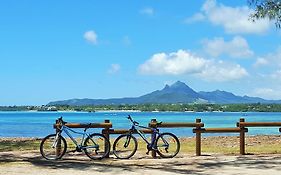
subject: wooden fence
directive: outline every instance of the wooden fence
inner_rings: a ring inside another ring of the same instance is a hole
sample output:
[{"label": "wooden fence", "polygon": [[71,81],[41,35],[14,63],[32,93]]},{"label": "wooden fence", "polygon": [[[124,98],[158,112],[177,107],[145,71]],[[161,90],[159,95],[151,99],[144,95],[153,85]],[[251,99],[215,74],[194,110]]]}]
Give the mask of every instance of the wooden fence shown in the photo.
[{"label": "wooden fence", "polygon": [[[105,120],[105,122],[103,123],[67,123],[64,125],[70,128],[102,128],[107,129],[112,128],[112,124],[109,120]],[[56,133],[58,132],[60,127],[62,126],[60,125],[58,120],[56,120],[55,124],[53,126],[56,131]],[[56,148],[56,152],[59,153],[60,153],[61,147],[61,141],[59,140]],[[106,143],[105,148],[106,149],[108,149],[109,144],[108,146]],[[109,156],[108,154],[107,158]]]},{"label": "wooden fence", "polygon": [[[237,124],[238,127],[242,129],[246,129],[246,127],[281,127],[281,122],[245,122],[245,119],[244,118],[240,118],[240,120]],[[241,135],[240,133],[240,154],[245,155],[245,134]],[[279,132],[281,132],[281,128],[279,128]],[[242,143],[241,144],[241,139],[244,142]]]},{"label": "wooden fence", "polygon": [[[248,132],[248,128],[251,127],[281,127],[281,122],[246,122],[244,118],[242,118],[236,123],[237,127],[229,128],[204,128],[204,123],[201,122],[201,119],[196,119],[195,123],[178,122],[174,123],[172,122],[162,122],[161,124],[157,124],[157,123],[156,119],[152,119],[150,123],[149,122],[148,127],[159,128],[177,128],[188,127],[193,128],[193,133],[195,133],[196,146],[195,153],[196,151],[196,156],[200,156],[201,154],[201,139],[202,133],[235,133],[239,134],[240,140],[240,153],[241,155],[245,155],[245,133]],[[86,128],[84,127],[93,128],[102,128],[102,132],[105,136],[107,138],[110,140],[110,135],[113,134],[121,134],[128,133],[129,129],[112,129],[112,124],[109,120],[105,120],[104,123],[92,123],[91,125],[87,124],[73,123],[68,123],[65,125],[71,128]],[[152,130],[148,129],[147,129],[140,130],[144,133],[151,134]],[[54,128],[58,131],[57,129],[59,125],[56,120],[56,124],[54,124]],[[156,157],[156,152],[152,150],[152,157]],[[279,128],[279,132],[281,132],[281,128]]]}]

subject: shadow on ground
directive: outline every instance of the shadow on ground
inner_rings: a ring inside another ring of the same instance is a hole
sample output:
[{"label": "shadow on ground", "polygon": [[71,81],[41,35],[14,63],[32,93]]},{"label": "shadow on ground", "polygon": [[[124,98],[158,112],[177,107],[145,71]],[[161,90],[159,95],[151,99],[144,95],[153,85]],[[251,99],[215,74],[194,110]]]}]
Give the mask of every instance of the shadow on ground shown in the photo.
[{"label": "shadow on ground", "polygon": [[141,171],[144,170],[158,170],[164,172],[168,172],[180,174],[207,174],[211,171],[216,171],[222,169],[226,167],[231,167],[249,169],[262,170],[273,169],[281,172],[281,156],[276,155],[252,156],[207,156],[197,157],[189,155],[182,156],[178,158],[168,159],[153,159],[146,157],[139,157],[128,160],[120,160],[113,158],[105,159],[98,161],[90,160],[84,155],[72,155],[66,156],[63,160],[53,161],[49,161],[42,158],[38,153],[22,154],[15,154],[7,152],[5,153],[0,153],[0,164],[11,163],[19,163],[17,162],[29,163],[36,167],[54,169],[64,169],[87,170],[91,170],[103,173],[120,172],[134,172],[137,170]]}]

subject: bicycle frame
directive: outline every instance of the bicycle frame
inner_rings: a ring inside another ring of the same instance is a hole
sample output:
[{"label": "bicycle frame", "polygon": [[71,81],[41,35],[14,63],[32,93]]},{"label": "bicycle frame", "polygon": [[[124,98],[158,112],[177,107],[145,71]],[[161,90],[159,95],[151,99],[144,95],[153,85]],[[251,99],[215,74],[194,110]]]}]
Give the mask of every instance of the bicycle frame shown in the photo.
[{"label": "bicycle frame", "polygon": [[[164,143],[164,145],[162,145],[166,147],[166,150],[169,146],[169,143],[162,137],[158,129],[150,127],[147,127],[139,125],[139,123],[133,120],[132,119],[130,115],[129,114],[128,119],[132,122],[132,126],[130,130],[130,135],[131,135],[135,132],[146,142],[148,151],[152,149],[157,149],[155,143],[156,143],[157,135],[161,137]],[[140,132],[142,131],[136,128],[137,127],[147,129],[151,129],[152,131],[151,142],[148,141],[145,136],[144,133]],[[130,141],[130,139],[126,141],[125,145],[129,143]]]},{"label": "bicycle frame", "polygon": [[[135,131],[146,143],[146,144],[150,146],[150,147],[154,147],[153,146],[155,142],[157,137],[155,136],[159,135],[159,131],[157,129],[143,126],[133,124],[130,130],[130,134],[133,134]],[[147,141],[149,140],[145,137],[145,134],[140,131],[142,130],[137,129],[137,127],[145,129],[149,129],[153,131],[152,132],[151,142]]]},{"label": "bicycle frame", "polygon": [[[82,145],[86,137],[87,137],[91,136],[86,132],[87,128],[84,129],[84,132],[79,132],[72,129],[64,125],[62,125],[61,129],[60,127],[60,132],[57,134],[59,135],[63,132],[69,137],[76,146],[77,148],[81,149],[85,148]],[[76,133],[77,134],[82,135],[82,139],[80,144],[78,144],[77,140],[74,138],[72,136],[70,132]],[[95,140],[92,140],[95,145],[98,145],[93,141]]]}]

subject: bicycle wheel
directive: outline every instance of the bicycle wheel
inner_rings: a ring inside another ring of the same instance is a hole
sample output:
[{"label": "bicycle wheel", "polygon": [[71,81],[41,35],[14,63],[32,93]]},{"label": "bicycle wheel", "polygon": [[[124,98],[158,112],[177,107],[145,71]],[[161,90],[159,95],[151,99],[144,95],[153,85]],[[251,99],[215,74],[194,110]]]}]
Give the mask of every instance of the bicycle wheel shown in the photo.
[{"label": "bicycle wheel", "polygon": [[157,152],[162,158],[170,158],[175,157],[178,153],[180,149],[180,144],[178,139],[174,134],[170,133],[163,133],[159,135],[156,140]]},{"label": "bicycle wheel", "polygon": [[137,149],[138,144],[136,139],[133,135],[129,134],[124,134],[117,137],[118,138],[114,141],[113,148],[113,153],[117,158],[122,159],[127,159],[133,156],[135,153]]},{"label": "bicycle wheel", "polygon": [[40,148],[40,152],[43,157],[48,160],[55,160],[59,159],[65,154],[67,147],[67,145],[65,140],[60,134],[57,139],[56,137],[56,134],[51,134],[47,136],[41,141]]},{"label": "bicycle wheel", "polygon": [[94,160],[101,159],[102,159],[108,155],[110,151],[110,143],[108,139],[103,135],[98,133],[93,133],[95,134],[91,134],[90,136],[85,139],[84,146],[83,145],[85,153],[85,154],[90,158]]}]

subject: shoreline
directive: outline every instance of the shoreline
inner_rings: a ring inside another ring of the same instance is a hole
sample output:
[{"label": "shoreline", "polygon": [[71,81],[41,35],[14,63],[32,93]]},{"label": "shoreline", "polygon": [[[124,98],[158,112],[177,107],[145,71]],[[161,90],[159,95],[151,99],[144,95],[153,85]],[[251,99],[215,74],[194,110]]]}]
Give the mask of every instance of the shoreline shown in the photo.
[{"label": "shoreline", "polygon": [[[42,137],[35,137],[37,136],[31,137],[7,137],[3,136],[5,137],[0,136],[0,141],[5,140],[13,140],[11,139],[20,140],[40,140],[44,138],[46,136]],[[231,137],[229,138],[234,137],[238,137],[239,139],[239,134],[235,135],[212,135],[214,136],[210,135],[206,135],[202,134],[201,138],[220,138]],[[280,137],[281,140],[281,133],[279,134],[264,134],[252,135],[246,134],[245,137],[272,137],[270,136],[275,137]],[[184,139],[190,139],[195,138],[195,135],[191,136],[178,136],[179,138]],[[139,137],[136,135],[135,135],[135,136]],[[149,135],[148,133],[147,135]],[[114,136],[113,138],[115,138]],[[281,148],[281,145],[280,146]]]},{"label": "shoreline", "polygon": [[34,113],[109,113],[113,112],[118,113],[128,112],[137,113],[239,113],[243,114],[252,113],[281,113],[281,111],[262,112],[256,111],[150,111],[132,110],[105,110],[87,111],[81,111],[67,110],[49,111],[28,110],[20,110],[2,111],[0,109],[0,113],[11,113],[15,112],[15,113],[19,112]]},{"label": "shoreline", "polygon": [[[235,155],[239,155],[240,143],[240,136],[212,136],[210,137],[201,137],[202,154],[207,153],[214,154]],[[250,153],[259,154],[281,154],[281,135],[260,135],[256,136],[246,136],[245,139],[246,154]],[[13,138],[0,138],[0,152],[11,151],[31,151],[38,150],[41,142],[42,138],[27,138],[15,137]],[[196,142],[196,137],[179,137],[180,145],[180,152],[183,154],[195,154]],[[141,138],[137,137],[139,145],[138,149],[141,154],[146,152],[146,144]],[[66,140],[70,147],[74,146],[70,140],[67,137]],[[115,138],[111,137],[110,141],[112,145],[115,139]]]}]

